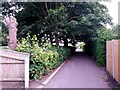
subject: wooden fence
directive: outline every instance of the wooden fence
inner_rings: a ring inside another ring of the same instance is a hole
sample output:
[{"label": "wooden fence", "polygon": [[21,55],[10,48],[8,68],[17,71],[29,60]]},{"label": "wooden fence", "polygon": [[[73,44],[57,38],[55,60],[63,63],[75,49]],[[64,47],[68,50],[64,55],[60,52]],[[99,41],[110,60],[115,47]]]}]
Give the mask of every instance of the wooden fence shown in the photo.
[{"label": "wooden fence", "polygon": [[106,66],[107,70],[120,85],[120,40],[113,40],[111,41],[107,41],[106,44],[106,53],[107,65]]},{"label": "wooden fence", "polygon": [[3,81],[25,81],[25,88],[28,88],[29,86],[29,54],[15,51],[10,50],[6,50],[0,49],[0,67],[2,67],[1,71],[0,72],[1,73],[3,74],[0,76],[1,79],[0,80]]}]

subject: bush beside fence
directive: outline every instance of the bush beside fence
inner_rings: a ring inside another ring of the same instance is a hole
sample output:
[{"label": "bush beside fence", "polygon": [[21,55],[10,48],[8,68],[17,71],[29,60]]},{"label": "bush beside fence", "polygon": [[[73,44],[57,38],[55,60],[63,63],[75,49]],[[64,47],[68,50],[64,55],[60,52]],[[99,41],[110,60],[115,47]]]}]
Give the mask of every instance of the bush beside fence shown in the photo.
[{"label": "bush beside fence", "polygon": [[106,53],[105,55],[106,51],[105,44],[104,42],[96,41],[94,42],[90,42],[85,45],[85,51],[87,51],[87,53],[93,57],[96,61],[98,65],[104,66],[106,63]]},{"label": "bush beside fence", "polygon": [[102,28],[100,28],[97,32],[97,36],[92,40],[86,43],[85,47],[85,51],[89,54],[94,58],[95,58],[97,63],[102,66],[105,66],[106,64],[106,41],[109,40],[116,39],[116,35],[117,36],[115,32],[113,30],[104,28],[103,26]]},{"label": "bush beside fence", "polygon": [[22,52],[26,52],[30,53],[30,78],[33,79],[39,79],[44,75],[45,75],[51,70],[58,67],[66,58],[70,55],[71,51],[69,48],[66,48],[57,46],[53,46],[48,42],[45,43],[41,46],[40,46],[38,41],[37,40],[36,36],[33,36],[33,38],[31,38],[31,41],[29,37],[25,38],[24,38],[20,41],[18,46],[16,50]]}]

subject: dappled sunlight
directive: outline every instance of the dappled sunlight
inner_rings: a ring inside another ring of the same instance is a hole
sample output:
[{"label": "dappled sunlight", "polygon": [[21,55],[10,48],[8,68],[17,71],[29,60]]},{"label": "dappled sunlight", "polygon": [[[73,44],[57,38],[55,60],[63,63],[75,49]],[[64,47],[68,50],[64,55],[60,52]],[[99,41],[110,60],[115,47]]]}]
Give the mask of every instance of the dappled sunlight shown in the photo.
[{"label": "dappled sunlight", "polygon": [[84,52],[84,50],[79,48],[78,48],[74,51],[77,52]]},{"label": "dappled sunlight", "polygon": [[84,47],[85,43],[83,42],[79,42],[75,45],[76,47],[75,53],[76,52],[84,52]]}]

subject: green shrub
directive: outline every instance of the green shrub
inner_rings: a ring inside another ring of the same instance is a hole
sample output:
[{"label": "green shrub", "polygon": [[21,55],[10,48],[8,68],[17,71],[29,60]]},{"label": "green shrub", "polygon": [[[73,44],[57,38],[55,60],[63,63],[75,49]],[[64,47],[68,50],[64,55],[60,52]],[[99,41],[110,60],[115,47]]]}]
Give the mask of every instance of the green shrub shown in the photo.
[{"label": "green shrub", "polygon": [[109,40],[116,39],[116,35],[113,30],[104,28],[101,28],[98,33],[98,35],[96,45],[96,60],[99,65],[105,66],[106,64],[106,41]]},{"label": "green shrub", "polygon": [[106,62],[106,53],[105,42],[103,42],[97,41],[96,48],[96,60],[99,65],[105,66]]},{"label": "green shrub", "polygon": [[96,61],[99,65],[104,66],[106,65],[106,42],[107,40],[111,40],[116,38],[116,33],[115,35],[114,31],[110,30],[111,29],[102,28],[98,31],[98,35],[95,39],[95,40],[88,42],[85,46],[85,51],[88,51],[86,52],[92,56],[92,57],[96,59]]},{"label": "green shrub", "polygon": [[87,42],[85,45],[84,50],[88,55],[92,56],[92,58],[96,59],[96,43],[97,45],[96,41],[89,41],[91,42]]},{"label": "green shrub", "polygon": [[[92,59],[93,57],[96,61],[98,65],[104,66],[106,63],[106,55],[105,50],[106,52],[105,47],[105,42],[99,41],[92,41],[94,42],[89,42],[87,45],[86,43],[87,47],[86,45],[87,49],[87,53],[91,56],[92,56]],[[85,49],[86,49],[86,48],[85,47]]]},{"label": "green shrub", "polygon": [[33,36],[32,39],[29,35],[27,38],[22,38],[20,42],[19,43],[18,47],[16,49],[17,51],[30,53],[30,78],[33,79],[40,79],[42,76],[43,75],[47,74],[49,71],[57,67],[69,56],[71,52],[69,48],[65,48],[57,46],[52,46],[47,40],[45,44],[44,42],[44,45],[40,46],[36,36]]}]

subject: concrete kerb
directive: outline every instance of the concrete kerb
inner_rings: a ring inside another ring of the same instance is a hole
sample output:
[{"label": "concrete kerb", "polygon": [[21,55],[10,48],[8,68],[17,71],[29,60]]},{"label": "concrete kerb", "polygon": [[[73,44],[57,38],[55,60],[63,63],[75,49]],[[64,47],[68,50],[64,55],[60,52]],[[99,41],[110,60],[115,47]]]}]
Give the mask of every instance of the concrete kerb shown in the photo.
[{"label": "concrete kerb", "polygon": [[47,83],[51,82],[50,81],[58,72],[68,60],[67,58],[54,72],[45,80],[42,82],[42,86],[36,87],[38,88],[42,88],[47,85]]}]

